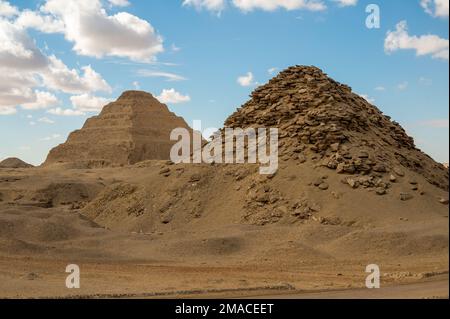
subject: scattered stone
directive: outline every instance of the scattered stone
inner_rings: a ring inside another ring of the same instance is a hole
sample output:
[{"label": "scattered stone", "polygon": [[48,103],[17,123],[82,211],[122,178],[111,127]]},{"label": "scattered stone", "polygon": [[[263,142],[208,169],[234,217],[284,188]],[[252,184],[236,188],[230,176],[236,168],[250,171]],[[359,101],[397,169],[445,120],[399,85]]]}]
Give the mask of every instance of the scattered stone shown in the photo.
[{"label": "scattered stone", "polygon": [[332,196],[336,199],[340,199],[342,196],[342,194],[337,192],[333,192],[335,191],[331,192]]},{"label": "scattered stone", "polygon": [[338,217],[319,217],[319,222],[323,225],[329,225],[336,226],[342,224],[342,222],[340,218]]},{"label": "scattered stone", "polygon": [[387,172],[387,168],[386,167],[384,164],[377,164],[373,167],[373,171],[380,173],[384,173]]},{"label": "scattered stone", "polygon": [[359,158],[361,159],[365,158],[369,158],[369,153],[366,151],[360,151],[358,155]]},{"label": "scattered stone", "polygon": [[161,222],[161,223],[166,224],[170,223],[171,221],[171,216],[170,218],[169,214],[165,214],[160,216]]},{"label": "scattered stone", "polygon": [[441,198],[439,201],[440,203],[444,205],[448,205],[449,203],[449,199]]},{"label": "scattered stone", "polygon": [[189,178],[189,182],[192,183],[199,182],[201,180],[201,176],[198,174],[194,174]]},{"label": "scattered stone", "polygon": [[313,180],[313,185],[317,187],[323,183],[323,180],[319,178],[317,179],[314,181]]},{"label": "scattered stone", "polygon": [[35,280],[41,277],[36,273],[32,272],[31,272],[27,274],[26,277],[27,280]]},{"label": "scattered stone", "polygon": [[394,171],[395,174],[401,177],[405,176],[404,175],[403,169],[402,171],[399,167],[394,167],[393,171]]},{"label": "scattered stone", "polygon": [[256,197],[256,201],[260,203],[268,203],[270,201],[270,197],[269,194],[265,193],[262,194]]},{"label": "scattered stone", "polygon": [[391,174],[389,178],[390,182],[395,183],[397,180],[396,176],[392,174]]},{"label": "scattered stone", "polygon": [[346,164],[342,163],[338,164],[336,168],[336,172],[339,174],[341,174],[345,173],[345,168]]},{"label": "scattered stone", "polygon": [[400,192],[400,199],[403,201],[407,201],[412,199],[414,197],[411,194],[402,192],[401,194]]},{"label": "scattered stone", "polygon": [[168,168],[164,168],[160,170],[159,173],[160,175],[164,175],[165,174],[170,173],[170,169]]},{"label": "scattered stone", "polygon": [[349,160],[353,159],[353,156],[349,153],[345,153],[344,155],[343,153],[343,158]]},{"label": "scattered stone", "polygon": [[340,143],[334,143],[330,145],[330,147],[332,152],[336,152],[340,150],[339,149]]},{"label": "scattered stone", "polygon": [[382,196],[380,195],[385,195],[387,193],[385,188],[379,187],[376,189],[376,194]]},{"label": "scattered stone", "polygon": [[351,164],[342,163],[338,164],[336,170],[338,174],[345,174],[343,173],[349,174],[353,174],[356,172],[356,168],[355,165]]},{"label": "scattered stone", "polygon": [[301,164],[306,162],[307,160],[306,156],[302,154],[299,154],[298,157],[298,162],[301,163]]},{"label": "scattered stone", "polygon": [[321,190],[328,190],[329,186],[327,183],[322,183],[317,187]]},{"label": "scattered stone", "polygon": [[347,182],[349,186],[355,189],[359,187],[359,183],[353,179],[352,178],[348,178],[350,179],[347,179]]}]

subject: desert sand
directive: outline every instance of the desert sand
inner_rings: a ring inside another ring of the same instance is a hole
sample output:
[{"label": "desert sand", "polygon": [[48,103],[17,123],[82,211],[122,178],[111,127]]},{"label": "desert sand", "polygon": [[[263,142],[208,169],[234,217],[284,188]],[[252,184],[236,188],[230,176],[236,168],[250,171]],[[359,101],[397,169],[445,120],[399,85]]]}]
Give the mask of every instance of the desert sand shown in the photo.
[{"label": "desert sand", "polygon": [[[256,164],[175,164],[168,160],[166,133],[158,137],[140,119],[158,109],[161,127],[167,132],[174,125],[186,124],[183,120],[171,115],[153,98],[141,92],[128,92],[69,138],[68,142],[52,150],[44,165],[34,168],[0,168],[0,297],[39,298],[48,297],[109,298],[239,297],[346,298],[448,298],[448,256],[448,170],[415,147],[414,142],[400,126],[346,86],[329,78],[317,68],[299,66],[288,69],[252,93],[251,99],[225,122],[225,127],[277,127],[280,131],[280,167],[274,175],[260,175]],[[380,265],[382,289],[370,293],[365,289],[366,267],[370,264]],[[65,266],[76,263],[81,269],[81,289],[65,288]]]}]

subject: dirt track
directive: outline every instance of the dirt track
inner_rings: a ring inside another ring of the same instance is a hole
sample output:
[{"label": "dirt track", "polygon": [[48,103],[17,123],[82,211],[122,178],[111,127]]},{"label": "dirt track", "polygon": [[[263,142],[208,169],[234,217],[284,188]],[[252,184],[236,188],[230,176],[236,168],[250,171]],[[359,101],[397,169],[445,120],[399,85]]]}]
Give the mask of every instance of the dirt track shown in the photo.
[{"label": "dirt track", "polygon": [[351,289],[330,291],[299,293],[270,295],[248,296],[250,298],[289,299],[372,299],[411,299],[434,298],[449,298],[449,278],[447,274],[418,283],[406,284],[384,287],[377,289]]}]

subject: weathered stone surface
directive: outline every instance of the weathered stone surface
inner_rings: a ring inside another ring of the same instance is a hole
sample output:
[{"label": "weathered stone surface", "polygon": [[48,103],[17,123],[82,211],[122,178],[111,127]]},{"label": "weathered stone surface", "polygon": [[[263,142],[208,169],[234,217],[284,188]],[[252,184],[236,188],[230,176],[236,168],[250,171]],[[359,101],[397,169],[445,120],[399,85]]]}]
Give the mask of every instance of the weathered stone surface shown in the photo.
[{"label": "weathered stone surface", "polygon": [[34,166],[32,165],[27,163],[18,158],[8,158],[0,162],[0,168],[31,168]]},{"label": "weathered stone surface", "polygon": [[321,190],[327,190],[329,187],[330,186],[326,183],[322,183],[317,187]]},{"label": "weathered stone surface", "polygon": [[225,127],[238,128],[279,128],[280,161],[294,161],[298,163],[312,162],[316,165],[324,166],[340,174],[374,176],[393,174],[398,177],[405,177],[405,172],[412,171],[425,177],[430,183],[448,191],[448,170],[415,147],[414,141],[397,122],[393,121],[376,107],[360,96],[352,92],[351,88],[330,78],[318,68],[307,66],[294,66],[284,70],[266,84],[257,88],[251,95],[251,99],[226,120]]},{"label": "weathered stone surface", "polygon": [[88,119],[82,129],[72,132],[65,143],[58,146],[51,150],[44,165],[59,163],[86,163],[91,166],[113,166],[133,164],[150,159],[168,160],[170,156],[170,149],[175,142],[170,140],[170,133],[175,128],[185,128],[191,130],[184,120],[169,111],[166,105],[162,104],[149,93],[137,91],[127,91],[122,94],[118,100],[105,106],[99,115]]},{"label": "weathered stone surface", "polygon": [[407,193],[403,193],[405,192],[401,193],[400,194],[400,199],[403,201],[407,201],[412,199],[414,197],[411,194]]}]

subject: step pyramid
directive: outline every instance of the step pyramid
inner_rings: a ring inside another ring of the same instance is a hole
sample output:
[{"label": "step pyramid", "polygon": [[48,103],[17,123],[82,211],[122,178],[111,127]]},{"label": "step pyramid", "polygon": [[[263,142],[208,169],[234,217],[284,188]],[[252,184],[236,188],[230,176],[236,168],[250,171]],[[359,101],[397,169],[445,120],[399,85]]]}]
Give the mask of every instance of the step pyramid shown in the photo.
[{"label": "step pyramid", "polygon": [[81,129],[71,133],[66,142],[56,147],[50,151],[44,165],[59,163],[82,163],[92,167],[129,165],[146,160],[169,160],[171,147],[176,141],[170,141],[170,133],[175,128],[185,128],[192,131],[182,117],[177,116],[150,94],[142,91],[125,91],[118,100],[105,106],[99,115],[89,118]]}]

